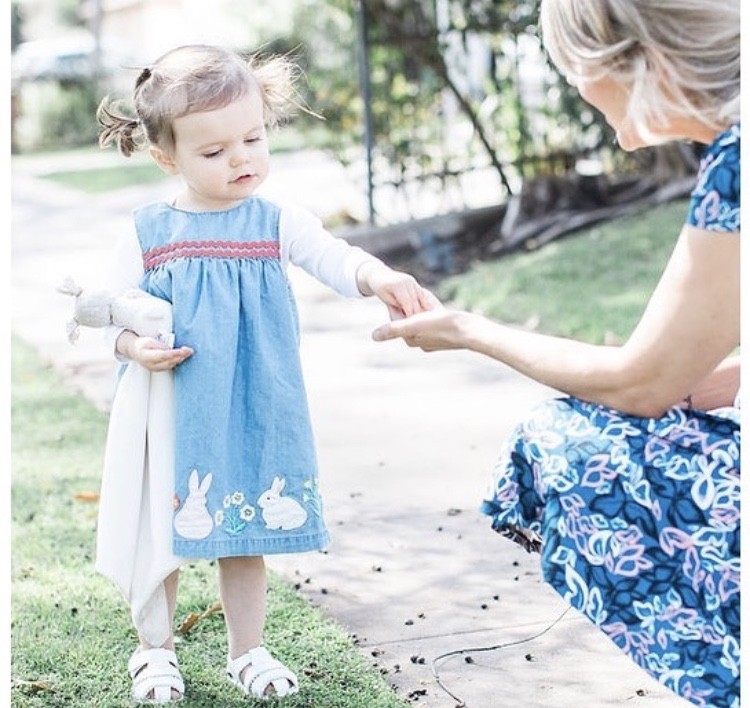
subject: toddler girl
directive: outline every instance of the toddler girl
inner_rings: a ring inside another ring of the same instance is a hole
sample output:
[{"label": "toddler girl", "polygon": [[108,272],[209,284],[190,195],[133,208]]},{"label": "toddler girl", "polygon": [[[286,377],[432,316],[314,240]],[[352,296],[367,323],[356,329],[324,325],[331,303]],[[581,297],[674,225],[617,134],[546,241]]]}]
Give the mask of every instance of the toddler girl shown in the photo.
[{"label": "toddler girl", "polygon": [[[174,563],[168,568],[152,603],[162,600],[168,622],[157,631],[133,614],[141,642],[129,664],[135,701],[161,702],[182,699],[184,689],[171,633],[179,564],[187,558],[218,559],[220,595],[228,631],[228,677],[240,690],[259,698],[297,692],[297,677],[262,647],[266,586],[264,554],[318,550],[328,543],[318,490],[318,471],[298,352],[299,334],[295,302],[285,273],[288,261],[297,265],[344,296],[377,295],[395,318],[432,308],[436,300],[409,275],[393,271],[377,259],[329,234],[315,217],[301,209],[278,205],[254,194],[270,171],[266,128],[275,124],[294,106],[295,67],[285,58],[247,61],[224,49],[200,45],[179,47],[167,53],[137,76],[133,98],[135,114],[131,119],[105,98],[99,110],[102,146],[114,142],[124,156],[145,145],[163,172],[181,176],[184,186],[170,202],[157,202],[136,210],[134,233],[119,244],[113,278],[116,292],[135,286],[172,303],[174,345],[125,330],[113,332],[117,356],[152,373],[173,371],[174,414],[173,439],[174,504],[167,502]],[[100,513],[98,567],[105,573],[112,544],[101,541],[118,533],[111,514]],[[154,486],[158,475],[153,467],[160,439],[150,430],[143,479]],[[138,532],[141,548],[158,524],[152,519]]]}]

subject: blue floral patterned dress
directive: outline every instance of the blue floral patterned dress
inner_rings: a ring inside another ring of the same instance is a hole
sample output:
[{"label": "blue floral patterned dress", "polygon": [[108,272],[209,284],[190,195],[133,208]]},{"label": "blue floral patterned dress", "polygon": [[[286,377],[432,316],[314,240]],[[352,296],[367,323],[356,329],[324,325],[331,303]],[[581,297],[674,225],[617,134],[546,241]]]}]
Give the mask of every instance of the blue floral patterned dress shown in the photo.
[{"label": "blue floral patterned dress", "polygon": [[[658,419],[634,417],[571,397],[545,402],[521,423],[504,447],[482,509],[496,531],[541,554],[542,576],[563,598],[589,618],[642,668],[696,706],[739,707],[740,615],[740,410],[734,407],[708,412],[674,408]],[[724,233],[739,231],[740,128],[738,124],[718,137],[706,152],[692,197],[687,222],[702,229]]]}]

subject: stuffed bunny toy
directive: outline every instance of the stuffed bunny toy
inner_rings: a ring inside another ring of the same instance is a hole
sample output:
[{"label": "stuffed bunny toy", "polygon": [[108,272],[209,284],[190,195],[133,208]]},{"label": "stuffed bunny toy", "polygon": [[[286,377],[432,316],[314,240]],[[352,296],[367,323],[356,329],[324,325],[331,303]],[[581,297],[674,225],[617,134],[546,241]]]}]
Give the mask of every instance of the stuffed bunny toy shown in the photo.
[{"label": "stuffed bunny toy", "polygon": [[257,503],[261,507],[263,519],[268,529],[277,530],[289,530],[297,528],[303,525],[307,519],[307,512],[297,501],[290,497],[282,497],[281,494],[287,482],[283,479],[275,476],[271,487],[265,491],[258,499]]},{"label": "stuffed bunny toy", "polygon": [[139,289],[128,290],[116,297],[105,290],[85,290],[68,277],[58,289],[60,293],[75,296],[74,316],[67,324],[67,333],[69,342],[73,343],[79,338],[79,326],[104,327],[110,324],[126,328],[141,336],[153,337],[172,346],[173,342],[172,327],[172,311],[170,303]]}]

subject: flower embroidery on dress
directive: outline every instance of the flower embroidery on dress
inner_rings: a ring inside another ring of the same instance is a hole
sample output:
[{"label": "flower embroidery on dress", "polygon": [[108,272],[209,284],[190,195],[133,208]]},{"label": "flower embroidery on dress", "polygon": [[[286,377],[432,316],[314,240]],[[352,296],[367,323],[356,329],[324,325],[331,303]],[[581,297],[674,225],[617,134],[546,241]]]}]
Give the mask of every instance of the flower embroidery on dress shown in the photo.
[{"label": "flower embroidery on dress", "polygon": [[322,503],[319,491],[318,478],[312,478],[305,481],[303,485],[304,492],[303,490],[302,500],[318,517],[322,516]]},{"label": "flower embroidery on dress", "polygon": [[248,526],[256,516],[256,511],[254,507],[249,504],[245,503],[246,498],[243,492],[239,491],[235,491],[234,493],[225,495],[223,502],[223,508],[216,511],[214,515],[214,521],[217,527],[219,527],[226,533],[233,536],[241,534]]}]

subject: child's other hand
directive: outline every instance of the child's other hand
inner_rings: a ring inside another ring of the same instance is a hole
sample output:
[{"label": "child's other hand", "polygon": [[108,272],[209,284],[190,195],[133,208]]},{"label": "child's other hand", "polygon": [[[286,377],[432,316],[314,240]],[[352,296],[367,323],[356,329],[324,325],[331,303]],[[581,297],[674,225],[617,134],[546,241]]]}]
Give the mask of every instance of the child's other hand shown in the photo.
[{"label": "child's other hand", "polygon": [[409,274],[395,271],[381,263],[373,261],[363,264],[357,272],[357,280],[360,291],[365,295],[375,295],[386,304],[391,320],[399,319],[442,306],[437,297],[418,283],[414,277]]},{"label": "child's other hand", "polygon": [[120,353],[137,362],[150,371],[154,372],[171,370],[193,355],[193,350],[189,347],[184,346],[176,348],[171,348],[166,344],[150,337],[142,337],[126,330],[120,336],[117,341],[117,348]]},{"label": "child's other hand", "polygon": [[188,347],[171,348],[166,344],[149,337],[138,337],[135,341],[133,347],[133,359],[152,372],[171,370],[193,355],[193,350]]}]

